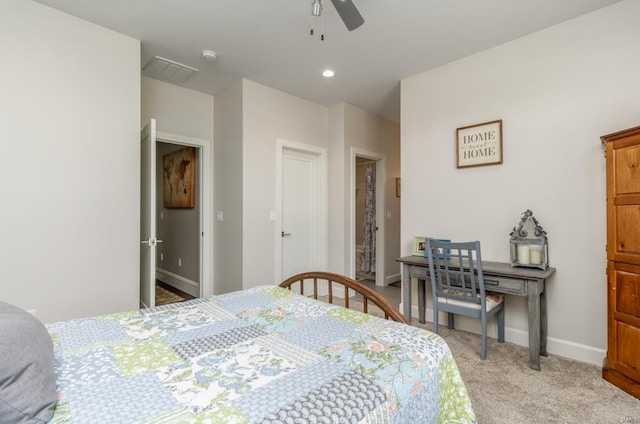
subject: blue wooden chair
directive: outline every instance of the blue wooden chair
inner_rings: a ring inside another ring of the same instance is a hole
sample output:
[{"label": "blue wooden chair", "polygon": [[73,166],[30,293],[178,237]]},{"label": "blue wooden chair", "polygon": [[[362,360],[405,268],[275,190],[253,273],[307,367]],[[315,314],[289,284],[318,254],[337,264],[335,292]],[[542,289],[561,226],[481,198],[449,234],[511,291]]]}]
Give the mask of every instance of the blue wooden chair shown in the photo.
[{"label": "blue wooden chair", "polygon": [[430,276],[432,288],[434,316],[433,321],[433,332],[438,333],[438,320],[440,311],[448,312],[448,329],[454,329],[454,313],[481,319],[482,344],[481,359],[486,360],[487,318],[498,313],[498,339],[499,343],[504,343],[504,296],[499,294],[486,292],[484,282],[479,241],[471,242],[444,242],[427,238],[425,252],[428,259]]}]

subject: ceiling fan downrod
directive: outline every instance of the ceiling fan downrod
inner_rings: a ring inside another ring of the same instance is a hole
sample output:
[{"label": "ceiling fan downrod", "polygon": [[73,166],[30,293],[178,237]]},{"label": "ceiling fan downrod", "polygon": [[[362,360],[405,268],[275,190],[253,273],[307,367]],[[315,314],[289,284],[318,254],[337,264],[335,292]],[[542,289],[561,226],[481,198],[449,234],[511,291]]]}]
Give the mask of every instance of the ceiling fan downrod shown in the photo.
[{"label": "ceiling fan downrod", "polygon": [[311,24],[310,35],[313,36],[315,32],[314,29],[314,18],[319,17],[320,19],[321,35],[320,37],[321,41],[324,41],[324,35],[322,29],[323,27],[322,8],[321,0],[313,0],[312,3],[312,13],[311,11],[312,19]]},{"label": "ceiling fan downrod", "polygon": [[[331,0],[332,3],[341,19],[349,31],[352,31],[358,28],[364,23],[364,19],[357,9],[352,0]],[[322,17],[322,5],[321,0],[312,0],[312,10],[311,15],[314,17]],[[320,39],[324,40],[324,35],[322,34]],[[311,35],[314,33],[312,24]]]}]

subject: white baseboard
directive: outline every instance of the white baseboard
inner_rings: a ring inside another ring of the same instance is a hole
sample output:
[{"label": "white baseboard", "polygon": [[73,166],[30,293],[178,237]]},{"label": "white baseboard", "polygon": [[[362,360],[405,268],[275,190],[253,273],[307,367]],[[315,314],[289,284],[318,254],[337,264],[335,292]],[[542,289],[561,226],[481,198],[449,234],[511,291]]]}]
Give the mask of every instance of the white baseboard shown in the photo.
[{"label": "white baseboard", "polygon": [[175,288],[188,294],[195,297],[200,297],[200,288],[198,283],[176,274],[166,270],[156,268],[156,279]]},{"label": "white baseboard", "polygon": [[[606,355],[606,350],[557,338],[547,337],[547,350],[549,354],[555,355],[599,366],[602,366],[603,360]],[[505,327],[505,340],[510,343],[525,347],[529,346],[528,332],[523,330],[513,328]],[[478,334],[480,333],[480,325],[478,320],[456,316],[456,328],[466,331]],[[489,337],[497,338],[497,326],[494,324],[490,324],[487,330]],[[426,321],[433,323],[433,310],[427,309],[425,315]],[[447,316],[444,312],[440,317],[439,321],[440,325],[447,325]],[[412,317],[418,317],[418,307],[414,305],[411,309]],[[399,309],[402,311],[402,302]]]},{"label": "white baseboard", "polygon": [[384,283],[386,287],[387,286],[391,284],[396,282],[401,281],[401,274],[399,273],[388,276],[387,277],[386,275]]}]

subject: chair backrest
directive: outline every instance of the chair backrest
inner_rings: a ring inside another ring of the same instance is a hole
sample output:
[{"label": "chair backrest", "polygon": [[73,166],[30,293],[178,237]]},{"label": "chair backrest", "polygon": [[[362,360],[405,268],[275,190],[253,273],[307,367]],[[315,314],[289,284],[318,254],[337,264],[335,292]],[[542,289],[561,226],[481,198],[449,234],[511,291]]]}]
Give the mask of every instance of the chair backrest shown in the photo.
[{"label": "chair backrest", "polygon": [[436,296],[480,304],[484,309],[485,299],[485,292],[479,241],[469,242],[449,242],[427,239],[425,253],[428,259],[433,292]]}]

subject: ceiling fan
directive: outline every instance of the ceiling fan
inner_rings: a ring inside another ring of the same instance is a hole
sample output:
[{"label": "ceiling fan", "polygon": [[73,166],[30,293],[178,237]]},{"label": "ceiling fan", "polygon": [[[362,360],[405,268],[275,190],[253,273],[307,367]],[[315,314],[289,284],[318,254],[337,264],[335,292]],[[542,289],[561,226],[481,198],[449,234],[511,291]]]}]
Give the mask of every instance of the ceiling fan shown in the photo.
[{"label": "ceiling fan", "polygon": [[[365,21],[357,9],[352,0],[331,0],[331,1],[348,30],[352,31],[361,26]],[[321,16],[322,12],[322,7],[321,0],[312,0],[312,16]]]}]

